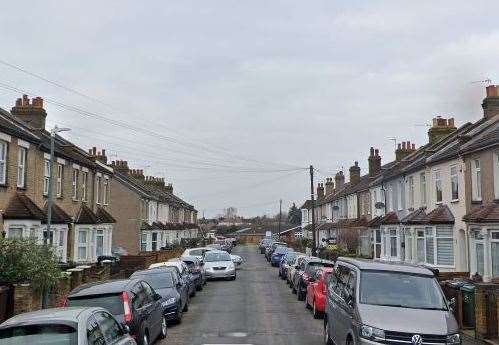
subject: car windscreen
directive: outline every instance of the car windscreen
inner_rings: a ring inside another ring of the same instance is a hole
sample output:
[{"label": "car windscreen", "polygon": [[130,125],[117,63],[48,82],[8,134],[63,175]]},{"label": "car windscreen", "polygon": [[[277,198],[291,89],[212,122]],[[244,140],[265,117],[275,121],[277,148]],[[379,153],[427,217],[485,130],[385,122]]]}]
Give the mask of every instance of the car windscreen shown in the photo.
[{"label": "car windscreen", "polygon": [[279,246],[279,248],[278,246],[274,252],[274,254],[284,254],[286,253],[291,249],[287,247]]},{"label": "car windscreen", "polygon": [[296,252],[291,252],[293,251],[286,253],[286,263],[288,264],[292,264],[295,260],[298,255]]},{"label": "car windscreen", "polygon": [[121,298],[121,293],[117,294],[113,294],[93,295],[77,297],[68,297],[68,307],[84,306],[85,307],[101,307],[107,309],[111,314],[115,315],[119,315],[124,314],[124,309],[123,302]]},{"label": "car windscreen", "polygon": [[444,297],[436,280],[430,276],[412,274],[396,272],[374,271],[362,271],[360,282],[360,303],[373,305],[403,307],[406,308],[440,310],[447,310],[447,308]]},{"label": "car windscreen", "polygon": [[261,245],[265,245],[264,246],[270,243],[272,241],[269,239],[264,239],[261,241]]},{"label": "car windscreen", "polygon": [[309,262],[307,265],[306,269],[305,271],[311,275],[315,274],[315,273],[319,268],[326,267],[334,267],[334,265],[333,263],[321,262]]},{"label": "car windscreen", "polygon": [[131,278],[136,278],[141,279],[145,281],[155,289],[170,288],[174,286],[173,281],[172,273],[167,271],[164,272],[151,274],[143,273],[145,274],[132,274]]},{"label": "car windscreen", "polygon": [[78,340],[76,328],[63,324],[48,324],[46,325],[27,325],[9,328],[8,329],[0,330],[0,344],[5,345],[19,345],[32,344],[55,345],[78,345]]},{"label": "car windscreen", "polygon": [[189,251],[189,255],[196,256],[202,256],[203,254],[203,250],[201,249],[194,249],[196,250],[191,250]]},{"label": "car windscreen", "polygon": [[205,254],[205,262],[228,261],[231,261],[231,258],[229,254],[225,252],[209,252]]}]

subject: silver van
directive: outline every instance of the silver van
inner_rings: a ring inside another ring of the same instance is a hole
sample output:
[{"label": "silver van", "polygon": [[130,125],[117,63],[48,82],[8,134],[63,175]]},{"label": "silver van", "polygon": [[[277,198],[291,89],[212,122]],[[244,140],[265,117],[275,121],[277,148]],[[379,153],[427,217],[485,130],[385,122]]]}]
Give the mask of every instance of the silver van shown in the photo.
[{"label": "silver van", "polygon": [[347,345],[374,344],[421,345],[459,345],[461,341],[456,321],[451,310],[453,302],[448,302],[432,272],[424,267],[399,263],[386,263],[377,261],[347,258],[340,258],[336,261],[334,273],[327,283],[327,300],[324,321],[324,340],[326,344]]}]

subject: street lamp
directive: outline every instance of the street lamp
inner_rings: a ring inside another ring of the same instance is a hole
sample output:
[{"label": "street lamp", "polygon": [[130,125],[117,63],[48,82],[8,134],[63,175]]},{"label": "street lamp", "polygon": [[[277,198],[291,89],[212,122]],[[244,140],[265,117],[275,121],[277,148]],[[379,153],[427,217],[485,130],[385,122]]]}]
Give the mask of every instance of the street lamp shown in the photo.
[{"label": "street lamp", "polygon": [[52,130],[51,129],[50,136],[50,147],[49,170],[49,184],[48,189],[47,212],[47,226],[46,233],[44,237],[44,243],[46,246],[48,241],[51,247],[53,244],[53,238],[50,234],[52,210],[53,196],[53,174],[54,152],[54,147],[55,137],[57,133],[65,131],[70,131],[70,128],[59,128],[56,124]]}]

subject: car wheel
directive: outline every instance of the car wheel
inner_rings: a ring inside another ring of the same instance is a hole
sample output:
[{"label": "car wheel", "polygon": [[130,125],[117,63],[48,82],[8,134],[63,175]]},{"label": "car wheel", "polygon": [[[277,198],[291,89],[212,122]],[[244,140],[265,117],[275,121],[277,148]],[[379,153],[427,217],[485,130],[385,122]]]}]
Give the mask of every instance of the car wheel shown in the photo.
[{"label": "car wheel", "polygon": [[161,331],[159,337],[161,339],[162,339],[166,338],[167,334],[167,323],[166,318],[167,317],[163,316],[161,322]]},{"label": "car wheel", "polygon": [[303,301],[305,299],[303,295],[303,292],[299,291],[297,293],[297,297],[298,301]]},{"label": "car wheel", "polygon": [[327,320],[327,318],[325,318],[324,321],[324,328],[323,332],[324,338],[324,344],[327,345],[333,345],[333,341],[331,340],[329,332],[329,328]]},{"label": "car wheel", "polygon": [[196,289],[198,290],[196,291],[202,291],[203,289],[203,284],[199,284],[201,285],[198,285]]},{"label": "car wheel", "polygon": [[143,323],[140,328],[140,333],[139,333],[137,341],[138,345],[149,345],[149,337],[148,332]]},{"label": "car wheel", "polygon": [[189,301],[186,301],[186,302],[182,311],[184,312],[188,312],[189,306],[188,307]]},{"label": "car wheel", "polygon": [[297,294],[297,290],[295,289],[293,285],[291,285],[292,292],[293,294]]},{"label": "car wheel", "polygon": [[305,305],[306,309],[311,309],[311,307],[309,303],[308,304],[308,300],[309,299],[305,298]]},{"label": "car wheel", "polygon": [[348,336],[346,340],[345,345],[353,345],[353,342],[350,336]]},{"label": "car wheel", "polygon": [[190,297],[195,297],[196,295],[196,289],[195,287],[190,295]]},{"label": "car wheel", "polygon": [[316,304],[314,299],[313,304],[312,310],[313,312],[313,316],[316,320],[317,319],[321,318],[322,315],[323,314],[316,309]]}]

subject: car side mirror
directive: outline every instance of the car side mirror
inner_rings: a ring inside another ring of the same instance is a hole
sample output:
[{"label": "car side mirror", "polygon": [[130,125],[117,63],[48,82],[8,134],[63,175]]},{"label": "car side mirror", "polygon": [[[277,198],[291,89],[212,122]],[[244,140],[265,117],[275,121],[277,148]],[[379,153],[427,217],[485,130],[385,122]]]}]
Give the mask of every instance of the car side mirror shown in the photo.
[{"label": "car side mirror", "polygon": [[160,294],[156,293],[154,297],[157,302],[159,300],[163,298],[162,297]]},{"label": "car side mirror", "polygon": [[456,300],[455,298],[451,298],[448,302],[449,307],[451,311],[454,311],[456,306]]},{"label": "car side mirror", "polygon": [[124,334],[129,334],[130,332],[130,327],[126,324],[122,324],[121,327],[122,325],[122,330]]}]

